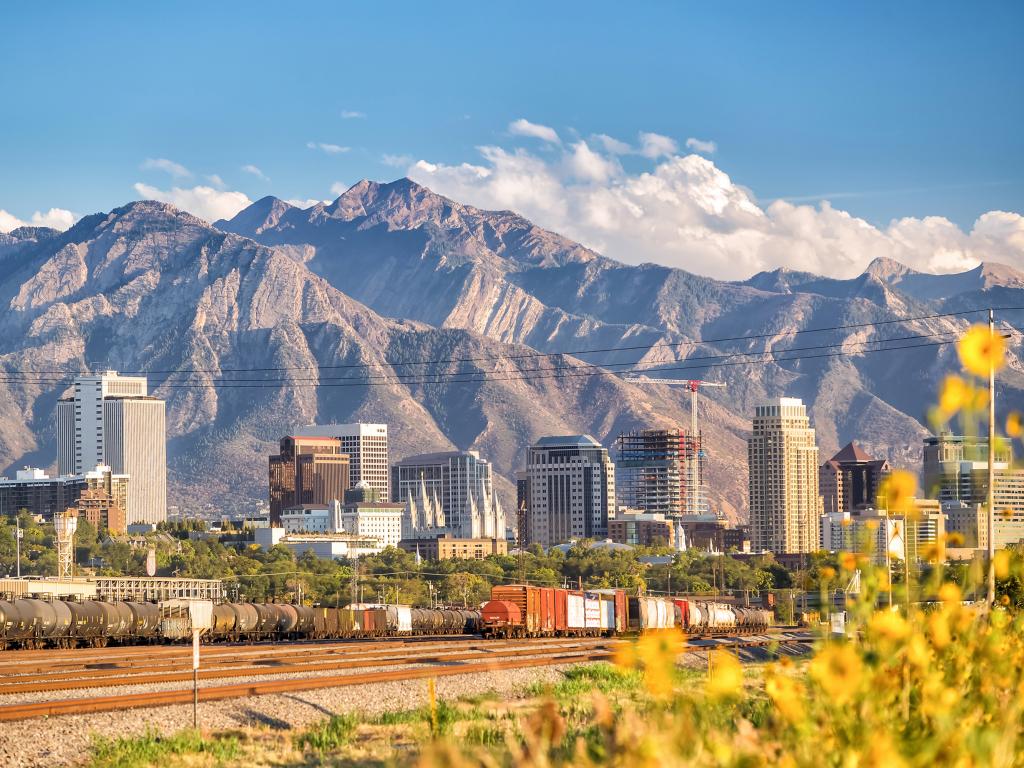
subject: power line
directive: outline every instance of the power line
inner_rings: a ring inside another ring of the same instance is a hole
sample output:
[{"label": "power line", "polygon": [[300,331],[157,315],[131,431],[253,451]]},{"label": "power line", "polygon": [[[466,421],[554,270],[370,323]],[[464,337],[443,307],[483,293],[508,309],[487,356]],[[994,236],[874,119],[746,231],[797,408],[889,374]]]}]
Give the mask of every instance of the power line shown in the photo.
[{"label": "power line", "polygon": [[[843,341],[831,344],[781,348],[772,350],[743,351],[714,355],[694,356],[683,358],[687,362],[710,360],[726,360],[739,356],[805,351],[923,339],[952,334],[960,331],[943,331],[934,333],[858,341]],[[599,369],[604,370],[642,364],[642,360],[617,363],[597,364],[582,363],[549,367],[519,368],[520,373],[548,372],[562,370]],[[229,378],[220,380],[225,384],[238,382],[285,383],[289,384],[302,381],[320,382],[339,381],[353,381],[356,377],[350,376],[335,377],[318,376],[302,378]],[[382,374],[359,377],[359,381],[378,379],[392,382],[410,378],[421,378],[428,375],[447,376],[470,375],[489,372],[485,371],[458,371],[449,373],[445,372],[409,374]],[[0,373],[0,382],[45,384],[69,381],[69,376],[49,378],[16,378],[29,373],[11,372],[5,375]],[[649,368],[639,368],[635,371],[658,371],[663,363],[651,362]],[[273,371],[277,369],[253,368],[249,372]]]},{"label": "power line", "polygon": [[[293,383],[286,380],[264,380],[259,383],[233,383],[229,381],[181,383],[163,383],[156,388],[173,389],[216,389],[273,388],[335,388],[401,385],[413,386],[420,385],[474,383],[497,381],[530,381],[554,378],[575,378],[599,375],[614,376],[618,373],[630,373],[635,371],[614,372],[603,368],[585,368],[581,371],[579,367],[538,375],[513,375],[495,376],[490,372],[455,374],[436,374],[434,378],[411,381],[392,380],[382,381],[361,381],[317,383]],[[942,346],[955,343],[956,339],[873,349],[778,357],[776,352],[762,352],[736,353],[733,357],[761,355],[770,357],[758,360],[746,360],[641,369],[641,372],[654,372],[659,373],[698,370],[706,370],[743,365],[755,365],[797,360],[845,357],[911,349]],[[28,383],[19,379],[16,383]],[[458,378],[466,375],[470,378]]]},{"label": "power line", "polygon": [[[257,371],[278,372],[297,370],[336,370],[370,368],[380,365],[390,367],[420,366],[501,360],[509,360],[581,355],[717,344],[721,343],[771,338],[781,334],[773,332],[675,342],[655,342],[648,344],[549,352],[535,352],[474,357],[411,361],[387,360],[376,363],[356,363],[329,365],[290,366],[251,368],[209,368],[134,370],[121,371],[124,375],[206,373],[241,373]],[[913,316],[865,322],[787,331],[786,335],[817,333],[887,325],[969,315],[988,311],[988,307],[960,311]],[[24,372],[39,375],[57,375],[64,376],[86,374],[90,371],[37,370]],[[1024,311],[1024,306],[1018,307],[998,307],[994,311]]]}]

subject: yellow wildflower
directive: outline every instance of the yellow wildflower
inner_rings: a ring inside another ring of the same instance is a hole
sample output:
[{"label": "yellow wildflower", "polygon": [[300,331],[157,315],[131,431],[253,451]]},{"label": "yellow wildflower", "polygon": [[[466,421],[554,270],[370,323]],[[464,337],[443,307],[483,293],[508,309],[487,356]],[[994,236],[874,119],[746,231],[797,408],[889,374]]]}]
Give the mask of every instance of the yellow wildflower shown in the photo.
[{"label": "yellow wildflower", "polygon": [[994,566],[996,578],[1005,579],[1009,576],[1010,558],[1010,553],[1006,550],[1000,550],[995,553],[994,560]]},{"label": "yellow wildflower", "polygon": [[828,581],[835,577],[836,573],[835,569],[829,566],[825,566],[820,569],[820,577],[824,580]]},{"label": "yellow wildflower", "polygon": [[949,645],[951,641],[951,634],[946,615],[943,613],[934,613],[929,615],[928,620],[928,629],[931,642],[934,647],[939,650],[943,649]]},{"label": "yellow wildflower", "polygon": [[811,677],[837,705],[844,706],[854,695],[861,682],[863,665],[860,656],[850,644],[828,646],[817,654],[810,663],[809,673]]},{"label": "yellow wildflower", "polygon": [[792,678],[786,675],[775,673],[768,677],[765,684],[765,690],[784,719],[792,723],[802,719],[804,712],[802,686]]},{"label": "yellow wildflower", "polygon": [[980,377],[988,377],[990,369],[997,370],[1002,368],[1005,363],[1005,342],[1001,335],[992,332],[987,325],[976,324],[969,329],[960,340],[958,344],[958,352],[963,367],[969,372]]},{"label": "yellow wildflower", "polygon": [[962,595],[960,588],[955,584],[950,582],[946,582],[939,588],[938,596],[942,602],[948,605],[961,603]]},{"label": "yellow wildflower", "polygon": [[1011,411],[1008,415],[1006,421],[1006,431],[1007,435],[1013,438],[1020,438],[1024,433],[1024,422],[1022,422],[1022,417],[1020,413],[1016,411]]},{"label": "yellow wildflower", "polygon": [[839,562],[842,568],[847,571],[854,571],[857,566],[857,558],[852,552],[842,552],[839,556]]},{"label": "yellow wildflower", "polygon": [[735,656],[725,651],[713,651],[711,674],[706,687],[707,693],[714,698],[724,698],[737,695],[742,691],[743,681],[743,673],[741,664]]},{"label": "yellow wildflower", "polygon": [[896,470],[889,475],[884,482],[881,491],[883,508],[894,514],[907,514],[911,507],[917,488],[917,477],[906,470]]},{"label": "yellow wildflower", "polygon": [[939,398],[939,410],[947,417],[953,415],[970,402],[970,388],[960,376],[950,375],[944,378]]},{"label": "yellow wildflower", "polygon": [[961,547],[964,543],[964,539],[963,535],[959,532],[954,531],[947,535],[947,542],[949,546],[954,547]]},{"label": "yellow wildflower", "polygon": [[895,641],[900,641],[908,636],[910,629],[905,619],[897,612],[889,610],[875,612],[870,621],[870,628],[874,634],[884,639]]}]

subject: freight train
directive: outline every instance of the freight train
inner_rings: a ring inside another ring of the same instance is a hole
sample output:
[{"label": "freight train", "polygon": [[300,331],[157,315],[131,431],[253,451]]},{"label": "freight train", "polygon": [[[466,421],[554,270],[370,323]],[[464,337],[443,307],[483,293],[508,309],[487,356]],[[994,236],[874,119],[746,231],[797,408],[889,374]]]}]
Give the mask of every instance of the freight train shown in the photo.
[{"label": "freight train", "polygon": [[764,631],[774,623],[772,611],[754,608],[742,608],[714,602],[641,596],[633,597],[618,589],[582,591],[521,585],[505,585],[492,588],[491,599],[481,608],[481,633],[486,637],[592,636],[636,633],[677,627],[689,635],[734,634],[751,634]]},{"label": "freight train", "polygon": [[[626,595],[624,590],[581,591],[520,585],[494,586],[490,599],[479,610],[423,609],[402,605],[353,604],[346,607],[309,606],[280,603],[221,603],[210,606],[210,628],[203,630],[204,642],[391,637],[396,636],[478,634],[488,637],[590,636],[627,634],[678,627],[690,635],[757,633],[772,625],[771,611],[736,607],[713,602]],[[171,600],[160,603],[17,599],[0,601],[0,648],[87,647],[185,641],[193,635],[189,600]]]},{"label": "freight train", "polygon": [[[479,634],[480,616],[478,611],[450,609],[422,609],[396,605],[353,605],[343,608],[321,606],[313,607],[280,603],[220,603],[212,606],[210,628],[203,633],[204,641],[248,641],[382,637],[412,635]],[[17,599],[0,602],[0,648],[88,647],[182,641],[192,637],[192,626],[187,600],[175,600],[159,603]]]}]

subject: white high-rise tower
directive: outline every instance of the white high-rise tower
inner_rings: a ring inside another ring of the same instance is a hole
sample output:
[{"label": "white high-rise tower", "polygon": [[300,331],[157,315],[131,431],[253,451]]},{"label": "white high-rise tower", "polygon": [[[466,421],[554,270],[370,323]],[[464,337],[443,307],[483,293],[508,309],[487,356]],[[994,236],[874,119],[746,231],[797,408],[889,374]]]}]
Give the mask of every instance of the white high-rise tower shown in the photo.
[{"label": "white high-rise tower", "polygon": [[800,399],[783,397],[756,407],[752,435],[748,442],[750,516],[752,545],[756,552],[766,550],[776,553],[811,553],[819,547],[819,528],[820,502],[818,488],[818,449],[805,407]]},{"label": "white high-rise tower", "polygon": [[60,474],[84,474],[99,465],[109,465],[113,473],[128,475],[126,524],[162,522],[166,520],[166,434],[164,401],[148,396],[147,378],[143,377],[123,377],[113,370],[98,374],[77,377],[74,384],[74,395],[57,403],[58,466]]}]

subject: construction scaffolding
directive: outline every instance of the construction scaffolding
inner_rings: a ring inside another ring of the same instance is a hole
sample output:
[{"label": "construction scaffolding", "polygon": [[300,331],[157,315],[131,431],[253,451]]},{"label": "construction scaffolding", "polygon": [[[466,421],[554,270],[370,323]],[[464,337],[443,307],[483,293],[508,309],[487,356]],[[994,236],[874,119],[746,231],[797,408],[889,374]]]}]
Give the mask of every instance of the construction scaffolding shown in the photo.
[{"label": "construction scaffolding", "polygon": [[689,514],[700,514],[708,511],[703,492],[703,476],[705,457],[699,433],[692,435],[681,429],[666,430],[643,430],[621,433],[617,439],[618,455],[616,462],[616,487],[620,503],[624,506],[674,517]]}]

